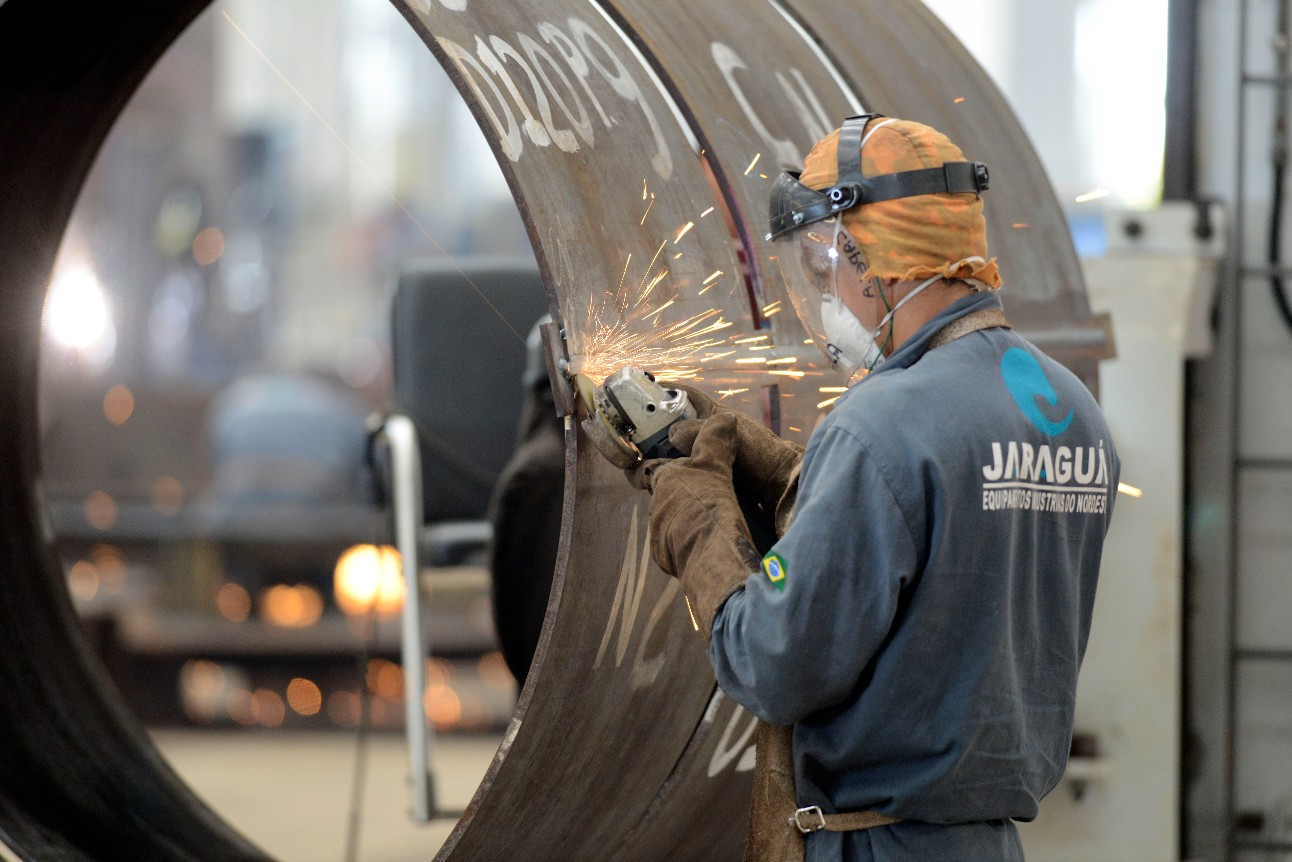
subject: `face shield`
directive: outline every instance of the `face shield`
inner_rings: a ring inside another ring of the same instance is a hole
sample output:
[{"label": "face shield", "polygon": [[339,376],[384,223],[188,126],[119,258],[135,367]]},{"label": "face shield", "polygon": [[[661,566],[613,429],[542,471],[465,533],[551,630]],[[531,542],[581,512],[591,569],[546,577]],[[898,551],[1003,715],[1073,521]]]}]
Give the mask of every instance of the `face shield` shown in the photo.
[{"label": "face shield", "polygon": [[839,130],[837,145],[837,179],[833,186],[818,190],[801,184],[798,173],[782,172],[777,179],[770,194],[768,240],[775,241],[786,288],[796,312],[814,342],[834,366],[850,378],[860,369],[873,369],[882,358],[882,345],[875,343],[895,308],[871,331],[867,331],[842,301],[841,288],[865,290],[861,277],[868,269],[864,255],[842,223],[844,213],[855,207],[914,196],[936,194],[980,193],[988,187],[987,168],[978,162],[948,162],[939,167],[865,176],[861,168],[861,151],[872,133],[893,121],[869,114],[847,119]]},{"label": "face shield", "polygon": [[[891,321],[898,310],[943,276],[937,274],[923,281],[891,306],[884,290],[876,284],[874,294],[868,294],[862,277],[868,267],[864,255],[844,228],[841,216],[835,216],[796,233],[785,245],[782,266],[786,286],[796,313],[818,348],[850,382],[861,373],[873,372],[884,360],[884,350],[892,336]],[[844,301],[845,290],[854,297],[872,295],[880,299],[887,313],[868,330]]]},{"label": "face shield", "polygon": [[842,225],[841,217],[836,215],[796,232],[781,242],[780,264],[787,291],[797,315],[813,341],[835,368],[850,378],[860,369],[873,367],[882,349],[844,302],[841,287],[848,279],[860,285],[859,277],[866,267],[864,257]]}]

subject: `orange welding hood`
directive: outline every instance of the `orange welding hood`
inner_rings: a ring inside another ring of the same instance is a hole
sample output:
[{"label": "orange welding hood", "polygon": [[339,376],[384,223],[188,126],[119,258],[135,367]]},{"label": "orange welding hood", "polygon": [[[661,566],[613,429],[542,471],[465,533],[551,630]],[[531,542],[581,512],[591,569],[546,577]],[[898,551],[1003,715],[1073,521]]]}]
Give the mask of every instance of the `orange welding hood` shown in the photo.
[{"label": "orange welding hood", "polygon": [[[936,276],[974,280],[980,288],[997,289],[1002,284],[996,264],[988,255],[981,192],[988,188],[988,172],[983,163],[966,161],[962,151],[942,133],[921,123],[873,115],[849,118],[842,127],[817,143],[806,157],[802,174],[783,173],[772,189],[770,237],[777,239],[812,223],[842,214],[843,225],[864,253],[867,268],[862,278],[878,277],[886,282],[922,280]],[[841,137],[847,149],[840,153]]]}]

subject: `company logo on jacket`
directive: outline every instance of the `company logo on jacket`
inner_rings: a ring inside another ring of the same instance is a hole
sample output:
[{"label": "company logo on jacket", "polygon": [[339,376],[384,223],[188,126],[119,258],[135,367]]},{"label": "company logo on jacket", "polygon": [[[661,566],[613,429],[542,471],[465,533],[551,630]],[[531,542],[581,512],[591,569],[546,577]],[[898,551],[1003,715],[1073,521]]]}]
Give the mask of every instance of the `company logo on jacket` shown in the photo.
[{"label": "company logo on jacket", "polygon": [[[1101,439],[1096,445],[1076,445],[1036,444],[1024,441],[1000,441],[992,443],[990,457],[982,469],[983,481],[983,511],[1029,510],[1058,513],[1098,514],[1106,511],[1108,499],[1108,470],[1106,445]],[[1000,367],[1004,384],[1021,413],[1040,432],[1051,438],[1061,437],[1075,418],[1073,409],[1063,410],[1057,394],[1036,358],[1024,348],[1011,348],[1002,355]]]}]

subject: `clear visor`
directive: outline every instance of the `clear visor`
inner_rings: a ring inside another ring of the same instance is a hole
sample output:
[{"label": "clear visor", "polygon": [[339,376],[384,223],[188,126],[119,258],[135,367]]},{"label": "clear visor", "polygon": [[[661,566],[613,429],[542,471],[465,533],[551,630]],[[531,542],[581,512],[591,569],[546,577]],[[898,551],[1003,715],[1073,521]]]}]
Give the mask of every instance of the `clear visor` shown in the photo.
[{"label": "clear visor", "polygon": [[780,267],[791,302],[804,328],[832,366],[849,376],[856,369],[833,342],[825,319],[840,308],[839,280],[841,267],[861,266],[864,271],[864,263],[849,234],[842,228],[841,217],[835,216],[787,235],[777,242]]}]

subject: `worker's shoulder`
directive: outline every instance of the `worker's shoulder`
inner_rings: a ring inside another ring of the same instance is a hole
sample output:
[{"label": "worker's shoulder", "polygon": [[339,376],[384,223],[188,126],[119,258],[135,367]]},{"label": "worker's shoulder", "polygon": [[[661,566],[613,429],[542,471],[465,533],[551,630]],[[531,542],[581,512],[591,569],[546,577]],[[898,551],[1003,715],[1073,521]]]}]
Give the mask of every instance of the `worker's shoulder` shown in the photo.
[{"label": "worker's shoulder", "polygon": [[1052,405],[1066,404],[1096,417],[1100,416],[1094,397],[1076,375],[1012,330],[1001,328],[976,332],[927,352],[905,368],[887,368],[856,385],[837,402],[830,423],[860,433],[863,438],[896,424],[906,436],[922,426],[933,430],[953,416],[958,422],[987,423],[994,414],[1014,412],[1013,405],[1029,407],[1038,397]]},{"label": "worker's shoulder", "polygon": [[1070,390],[1074,397],[1094,400],[1087,388],[1071,370],[1051,357],[1014,330],[1005,328],[994,328],[973,333],[927,353],[907,370],[903,384],[907,386],[945,387],[948,381],[959,382],[950,388],[964,390],[963,384],[983,378],[996,384],[993,388],[1004,394],[1022,385],[1053,388],[1057,391]]}]

